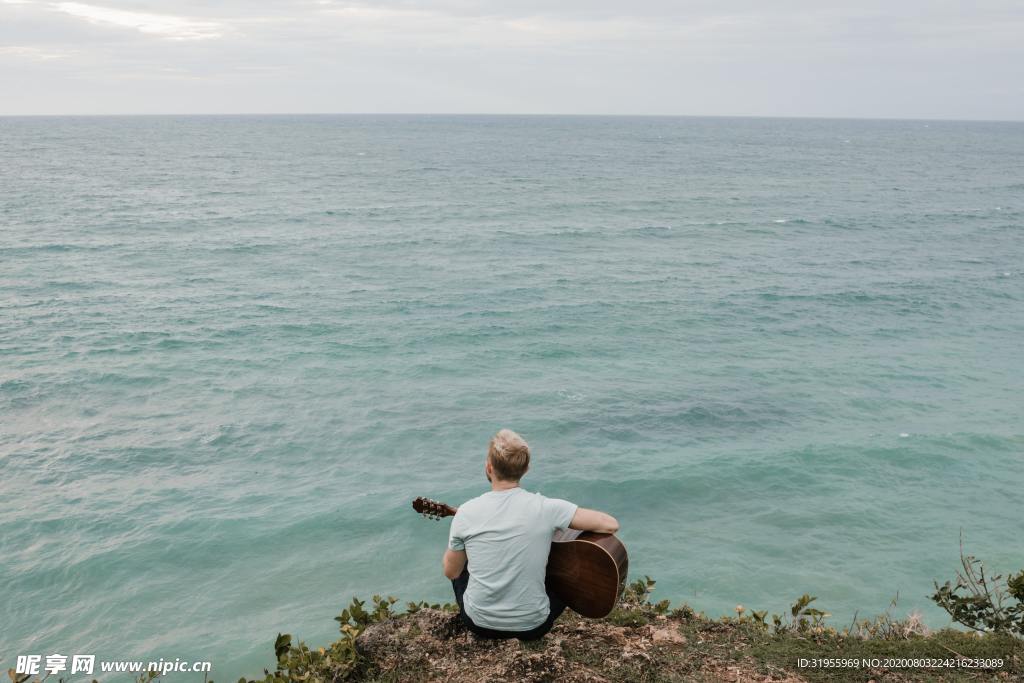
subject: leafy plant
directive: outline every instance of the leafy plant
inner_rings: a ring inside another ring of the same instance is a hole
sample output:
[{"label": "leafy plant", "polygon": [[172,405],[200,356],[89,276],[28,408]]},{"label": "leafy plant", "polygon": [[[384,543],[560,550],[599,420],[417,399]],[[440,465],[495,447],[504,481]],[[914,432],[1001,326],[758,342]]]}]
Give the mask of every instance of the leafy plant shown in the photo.
[{"label": "leafy plant", "polygon": [[766,629],[767,625],[766,618],[768,613],[765,609],[760,611],[751,611],[751,621],[760,627]]},{"label": "leafy plant", "polygon": [[645,575],[642,579],[638,579],[627,585],[624,589],[621,601],[624,606],[639,606],[649,604],[649,598],[655,587],[656,581]]},{"label": "leafy plant", "polygon": [[689,620],[695,618],[697,614],[694,609],[685,603],[670,611],[670,616],[678,619]]},{"label": "leafy plant", "polygon": [[976,631],[985,632],[1009,633],[1024,636],[1024,571],[1006,577],[1004,588],[1002,575],[988,576],[982,562],[972,555],[964,556],[962,536],[960,555],[962,570],[958,570],[955,583],[947,581],[941,586],[934,581],[936,591],[930,598],[949,613],[955,621]]},{"label": "leafy plant", "polygon": [[[273,672],[265,671],[264,683],[298,683],[304,681],[338,681],[346,679],[357,669],[361,662],[355,639],[371,624],[386,620],[394,616],[391,607],[398,600],[393,597],[384,598],[375,594],[372,598],[372,610],[365,609],[365,602],[354,598],[335,620],[339,622],[341,637],[326,647],[312,649],[303,642],[293,644],[291,634],[278,634],[273,645],[278,665]],[[244,678],[237,683],[247,683]]]},{"label": "leafy plant", "polygon": [[810,606],[817,598],[808,594],[803,594],[791,607],[791,621],[788,627],[802,633],[812,630],[818,630],[822,629],[824,625],[824,620],[831,614]]}]

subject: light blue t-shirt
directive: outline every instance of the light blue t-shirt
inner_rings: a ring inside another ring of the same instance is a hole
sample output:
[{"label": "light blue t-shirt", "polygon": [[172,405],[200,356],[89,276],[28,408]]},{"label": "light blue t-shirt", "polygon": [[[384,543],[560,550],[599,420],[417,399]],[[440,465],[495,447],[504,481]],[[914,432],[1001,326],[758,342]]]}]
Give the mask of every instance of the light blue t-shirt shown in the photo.
[{"label": "light blue t-shirt", "polygon": [[463,599],[466,614],[476,624],[482,627],[506,631],[526,631],[541,625],[548,617],[550,607],[545,588],[545,572],[554,530],[568,528],[577,509],[576,505],[565,500],[549,498],[517,488],[500,491],[490,491],[461,505],[451,524],[449,547],[453,550],[466,550],[470,577]]}]

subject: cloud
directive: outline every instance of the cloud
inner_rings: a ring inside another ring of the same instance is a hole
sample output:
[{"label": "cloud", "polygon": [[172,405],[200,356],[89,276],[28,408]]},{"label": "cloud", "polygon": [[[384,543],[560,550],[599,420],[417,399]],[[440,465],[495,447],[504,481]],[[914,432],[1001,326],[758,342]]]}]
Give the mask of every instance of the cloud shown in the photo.
[{"label": "cloud", "polygon": [[[70,55],[66,52],[47,49],[31,46],[0,46],[0,57],[5,56],[40,62],[46,62],[65,58]],[[5,2],[10,2],[10,0],[5,0]]]},{"label": "cloud", "polygon": [[778,0],[768,5],[761,0],[558,0],[101,0],[0,0],[0,61],[0,92],[21,89],[25,95],[0,101],[0,114],[64,110],[88,105],[90,112],[175,111],[358,111],[554,113],[651,113],[830,116],[1024,118],[1024,42],[1024,9],[1017,0],[978,0],[968,6],[921,0]]},{"label": "cloud", "polygon": [[134,29],[142,33],[154,35],[174,40],[202,40],[218,38],[224,36],[224,27],[219,23],[172,15],[125,10],[73,2],[62,2],[51,6],[54,10],[98,24]]}]

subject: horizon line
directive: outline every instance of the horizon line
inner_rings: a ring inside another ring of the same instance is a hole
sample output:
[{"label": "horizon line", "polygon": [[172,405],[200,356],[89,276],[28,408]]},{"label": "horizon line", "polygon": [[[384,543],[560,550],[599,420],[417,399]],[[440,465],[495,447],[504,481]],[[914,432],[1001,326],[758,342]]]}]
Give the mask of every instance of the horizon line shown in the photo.
[{"label": "horizon line", "polygon": [[150,117],[154,118],[187,117],[296,117],[369,116],[470,117],[601,118],[670,118],[715,119],[758,119],[860,121],[950,122],[969,123],[1024,123],[1024,119],[1005,119],[877,116],[762,115],[758,114],[676,114],[656,113],[636,114],[582,113],[547,113],[537,112],[515,113],[479,112],[389,112],[204,112],[174,113],[167,112],[145,113],[36,113],[14,114],[0,113],[0,118],[6,119],[21,118],[109,118]]}]

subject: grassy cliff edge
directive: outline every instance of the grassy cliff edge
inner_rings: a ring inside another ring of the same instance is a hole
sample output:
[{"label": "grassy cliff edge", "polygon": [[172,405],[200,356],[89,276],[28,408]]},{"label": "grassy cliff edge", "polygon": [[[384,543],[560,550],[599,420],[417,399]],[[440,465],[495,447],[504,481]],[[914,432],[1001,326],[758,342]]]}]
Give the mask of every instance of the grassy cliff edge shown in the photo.
[{"label": "grassy cliff edge", "polygon": [[461,625],[454,606],[411,603],[401,612],[394,610],[395,599],[374,596],[371,610],[356,599],[339,617],[342,637],[326,648],[310,648],[303,643],[293,644],[289,635],[279,635],[275,645],[278,662],[277,670],[265,672],[264,683],[290,683],[294,681],[448,681],[455,683],[494,681],[636,682],[713,681],[1024,681],[1024,641],[1011,631],[980,628],[974,632],[949,629],[931,632],[914,616],[898,621],[886,614],[836,629],[825,622],[829,615],[813,607],[814,598],[804,595],[794,603],[788,615],[771,615],[736,606],[736,615],[713,619],[684,606],[673,609],[668,601],[650,602],[654,582],[647,578],[628,585],[620,605],[604,619],[585,619],[567,611],[543,640],[527,643],[478,639]]}]

